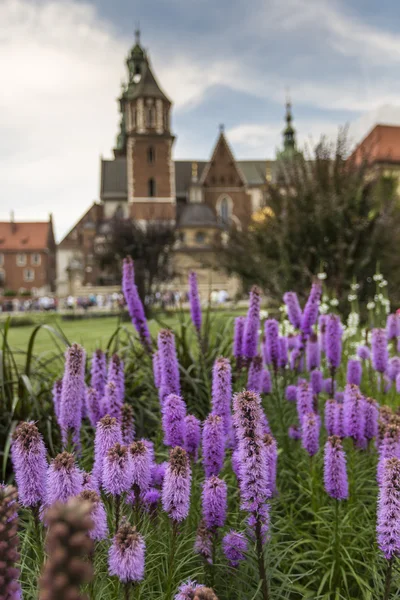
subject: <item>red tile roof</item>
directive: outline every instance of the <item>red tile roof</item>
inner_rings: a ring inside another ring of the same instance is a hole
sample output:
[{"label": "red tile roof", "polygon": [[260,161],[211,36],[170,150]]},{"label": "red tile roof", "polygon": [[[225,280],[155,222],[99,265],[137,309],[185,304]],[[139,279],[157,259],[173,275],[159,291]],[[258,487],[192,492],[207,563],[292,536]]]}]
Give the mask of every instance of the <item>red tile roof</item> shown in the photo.
[{"label": "red tile roof", "polygon": [[377,124],[360,143],[354,151],[352,156],[358,163],[365,159],[370,163],[383,162],[396,163],[400,163],[400,126]]},{"label": "red tile roof", "polygon": [[7,250],[15,251],[44,250],[48,248],[50,226],[50,222],[0,222],[0,251]]}]

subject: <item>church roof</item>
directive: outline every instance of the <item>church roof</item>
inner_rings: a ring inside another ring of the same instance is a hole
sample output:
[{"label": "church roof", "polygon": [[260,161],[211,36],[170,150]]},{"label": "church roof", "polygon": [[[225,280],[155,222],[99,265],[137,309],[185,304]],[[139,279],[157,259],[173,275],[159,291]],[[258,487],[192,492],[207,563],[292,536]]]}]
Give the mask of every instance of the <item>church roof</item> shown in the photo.
[{"label": "church roof", "polygon": [[172,103],[161,89],[151,69],[147,55],[143,67],[143,73],[139,82],[130,84],[126,93],[126,98],[131,99],[142,97],[148,97],[165,100],[167,102]]},{"label": "church roof", "polygon": [[101,160],[101,175],[100,196],[102,200],[111,199],[123,199],[127,197],[127,168],[126,157],[120,157],[113,160]]},{"label": "church roof", "polygon": [[49,246],[49,237],[51,233],[52,224],[51,221],[43,222],[9,222],[0,222],[0,252],[5,251],[28,251],[37,250],[35,251],[46,250]]},{"label": "church roof", "polygon": [[400,126],[392,125],[377,124],[373,128],[359,144],[353,152],[351,156],[358,163],[365,161],[372,163],[380,163],[384,162],[391,163],[400,163]]},{"label": "church roof", "polygon": [[210,207],[201,203],[195,203],[191,204],[188,204],[182,211],[178,224],[178,228],[195,227],[211,227],[215,228],[219,227],[216,217]]}]

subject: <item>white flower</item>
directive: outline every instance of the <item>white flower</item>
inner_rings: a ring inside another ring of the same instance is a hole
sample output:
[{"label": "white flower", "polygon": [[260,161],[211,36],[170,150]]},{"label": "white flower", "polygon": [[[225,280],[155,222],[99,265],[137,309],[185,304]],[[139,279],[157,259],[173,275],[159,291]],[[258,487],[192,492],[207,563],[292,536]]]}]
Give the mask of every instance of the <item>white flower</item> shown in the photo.
[{"label": "white flower", "polygon": [[379,273],[377,273],[373,276],[373,280],[376,281],[381,281],[383,279],[383,275]]},{"label": "white flower", "polygon": [[318,273],[317,276],[319,280],[325,280],[327,278],[327,274],[324,272],[320,272],[322,273]]},{"label": "white flower", "polygon": [[369,310],[373,310],[375,307],[375,303],[371,301],[367,303],[367,309]]},{"label": "white flower", "polygon": [[348,297],[348,301],[351,302],[355,301],[356,299],[357,301],[357,295],[355,294],[350,294]]},{"label": "white flower", "polygon": [[268,311],[264,309],[265,310],[260,310],[260,318],[263,319],[269,318],[268,317]]},{"label": "white flower", "polygon": [[357,329],[360,319],[359,314],[356,312],[351,312],[348,317],[347,323],[350,328]]},{"label": "white flower", "polygon": [[321,314],[325,314],[328,313],[329,309],[329,305],[325,303],[322,303],[320,306],[320,312]]},{"label": "white flower", "polygon": [[335,307],[339,305],[339,300],[336,298],[332,298],[330,301],[330,305]]},{"label": "white flower", "polygon": [[286,305],[281,306],[279,307],[279,311],[283,313],[284,311],[287,315],[287,309]]},{"label": "white flower", "polygon": [[385,280],[383,280],[379,283],[379,287],[381,287],[382,288],[387,286],[388,284],[389,283]]},{"label": "white flower", "polygon": [[359,289],[360,285],[357,283],[352,283],[351,286],[351,290],[355,291]]}]

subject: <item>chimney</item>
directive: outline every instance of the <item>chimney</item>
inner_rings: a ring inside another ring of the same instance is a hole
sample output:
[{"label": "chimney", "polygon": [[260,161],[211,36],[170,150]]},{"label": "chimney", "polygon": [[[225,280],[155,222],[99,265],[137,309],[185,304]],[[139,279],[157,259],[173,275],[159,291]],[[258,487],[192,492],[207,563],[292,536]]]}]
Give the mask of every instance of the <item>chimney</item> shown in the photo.
[{"label": "chimney", "polygon": [[10,221],[11,229],[12,233],[15,233],[17,228],[14,218],[14,211],[11,211],[10,216]]}]

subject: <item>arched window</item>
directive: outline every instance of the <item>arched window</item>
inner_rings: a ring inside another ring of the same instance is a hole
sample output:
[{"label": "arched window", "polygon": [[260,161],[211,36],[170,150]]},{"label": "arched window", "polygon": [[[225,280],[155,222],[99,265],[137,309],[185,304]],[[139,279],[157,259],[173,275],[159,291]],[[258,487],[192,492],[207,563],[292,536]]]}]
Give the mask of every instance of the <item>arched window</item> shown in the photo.
[{"label": "arched window", "polygon": [[151,146],[150,146],[147,151],[147,159],[149,164],[153,164],[155,161],[155,151],[153,147]]},{"label": "arched window", "polygon": [[156,195],[156,183],[154,178],[150,178],[148,181],[148,196],[151,197],[155,197]]},{"label": "arched window", "polygon": [[231,199],[227,197],[223,197],[220,202],[219,205],[219,213],[220,219],[223,225],[229,225],[231,218]]},{"label": "arched window", "polygon": [[155,127],[155,110],[154,106],[148,106],[146,112],[146,119],[147,127],[151,128]]}]

